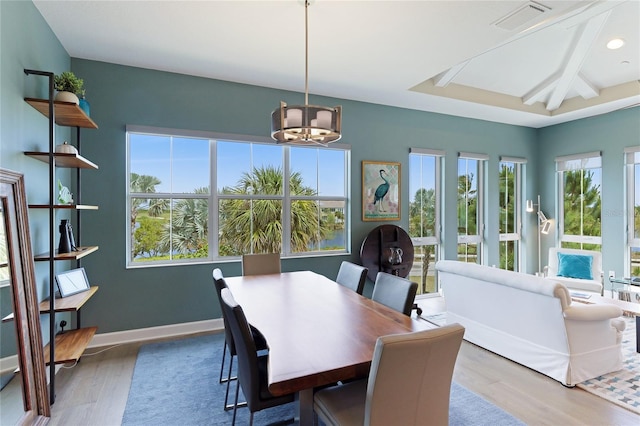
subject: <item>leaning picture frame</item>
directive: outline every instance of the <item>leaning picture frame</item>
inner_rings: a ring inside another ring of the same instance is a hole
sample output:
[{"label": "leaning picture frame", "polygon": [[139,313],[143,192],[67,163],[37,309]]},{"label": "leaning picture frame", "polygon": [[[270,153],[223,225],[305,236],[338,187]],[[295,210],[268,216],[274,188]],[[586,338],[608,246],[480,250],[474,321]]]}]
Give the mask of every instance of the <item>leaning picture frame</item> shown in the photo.
[{"label": "leaning picture frame", "polygon": [[401,192],[401,164],[397,162],[362,161],[362,221],[385,221],[400,220]]},{"label": "leaning picture frame", "polygon": [[90,286],[84,268],[78,268],[70,270],[55,275],[55,280],[62,298],[85,291],[89,290]]}]

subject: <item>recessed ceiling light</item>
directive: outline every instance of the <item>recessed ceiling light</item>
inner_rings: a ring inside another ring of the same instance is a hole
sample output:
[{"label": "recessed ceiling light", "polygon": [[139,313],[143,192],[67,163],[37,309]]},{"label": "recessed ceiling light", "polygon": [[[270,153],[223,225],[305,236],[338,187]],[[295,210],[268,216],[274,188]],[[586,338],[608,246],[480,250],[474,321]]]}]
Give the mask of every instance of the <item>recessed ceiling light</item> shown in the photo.
[{"label": "recessed ceiling light", "polygon": [[625,41],[623,39],[619,38],[617,38],[610,40],[607,44],[607,48],[612,50],[617,49],[621,47],[625,44]]}]

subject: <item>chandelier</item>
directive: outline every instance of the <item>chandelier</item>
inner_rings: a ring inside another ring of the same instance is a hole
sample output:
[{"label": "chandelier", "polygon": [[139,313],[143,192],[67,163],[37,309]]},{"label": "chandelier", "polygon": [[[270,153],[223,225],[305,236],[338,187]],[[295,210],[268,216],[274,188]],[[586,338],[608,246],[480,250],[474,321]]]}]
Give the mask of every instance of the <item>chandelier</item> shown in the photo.
[{"label": "chandelier", "polygon": [[333,108],[308,104],[308,7],[311,0],[305,0],[305,104],[288,106],[285,102],[280,101],[280,107],[272,111],[271,128],[271,137],[279,143],[283,143],[299,145],[319,145],[326,146],[330,143],[337,141],[341,138],[341,105]]}]

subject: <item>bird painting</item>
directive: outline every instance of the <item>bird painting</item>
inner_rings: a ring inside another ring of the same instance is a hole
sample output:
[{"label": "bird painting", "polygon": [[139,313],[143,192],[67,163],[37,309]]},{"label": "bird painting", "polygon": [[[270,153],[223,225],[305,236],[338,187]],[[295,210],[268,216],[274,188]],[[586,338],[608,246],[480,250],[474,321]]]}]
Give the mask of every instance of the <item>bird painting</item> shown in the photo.
[{"label": "bird painting", "polygon": [[400,220],[400,163],[393,162],[371,161],[362,161],[362,215],[363,221]]},{"label": "bird painting", "polygon": [[379,170],[380,177],[384,182],[378,186],[375,192],[374,197],[374,203],[373,201],[374,207],[377,203],[378,211],[380,212],[384,212],[386,211],[383,204],[384,198],[387,194],[389,190],[390,186],[389,181],[385,177],[386,173],[384,169]]}]

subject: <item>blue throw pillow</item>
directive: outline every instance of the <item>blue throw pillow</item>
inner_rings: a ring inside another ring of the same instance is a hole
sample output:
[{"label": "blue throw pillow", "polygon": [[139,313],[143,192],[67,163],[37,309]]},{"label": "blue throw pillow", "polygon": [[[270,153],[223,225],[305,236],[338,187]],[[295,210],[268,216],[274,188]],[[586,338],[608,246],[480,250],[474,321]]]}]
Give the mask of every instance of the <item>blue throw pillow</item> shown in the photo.
[{"label": "blue throw pillow", "polygon": [[558,257],[558,276],[573,278],[593,280],[592,269],[593,256],[570,254],[557,253]]}]

